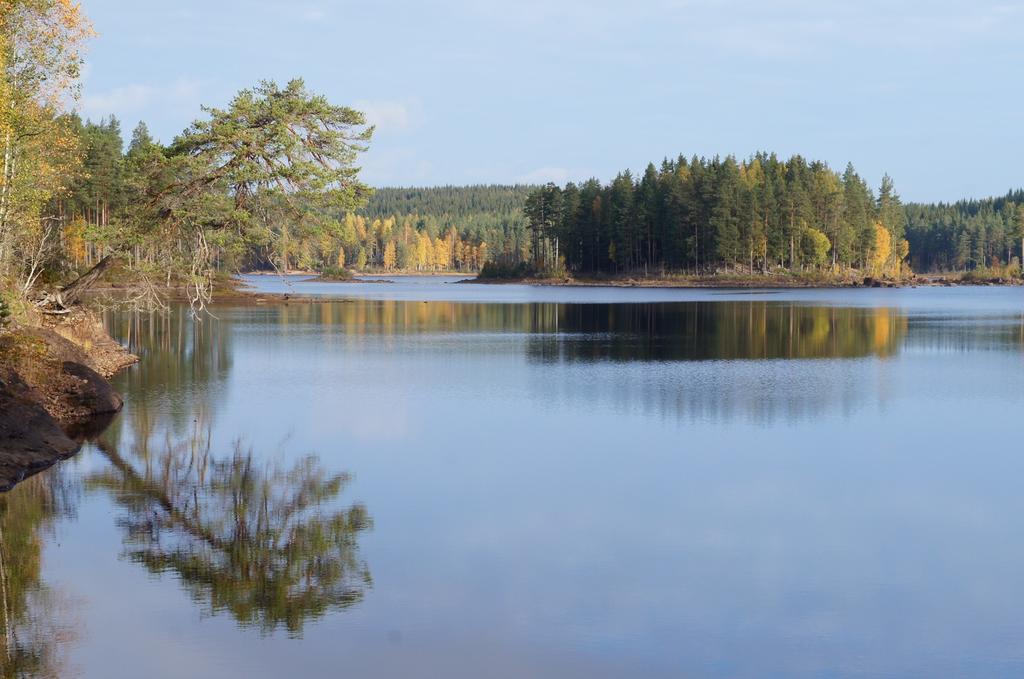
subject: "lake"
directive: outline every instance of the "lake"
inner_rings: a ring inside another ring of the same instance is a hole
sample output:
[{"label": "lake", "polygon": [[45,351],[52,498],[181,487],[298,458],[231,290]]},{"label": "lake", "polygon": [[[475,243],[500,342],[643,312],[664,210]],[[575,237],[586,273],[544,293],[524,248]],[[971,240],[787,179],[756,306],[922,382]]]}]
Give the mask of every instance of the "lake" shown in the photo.
[{"label": "lake", "polygon": [[110,331],[142,356],[142,363],[115,378],[127,404],[106,432],[74,458],[26,481],[0,499],[8,662],[29,674],[95,677],[368,677],[1007,676],[1024,674],[1024,458],[1020,451],[1024,397],[1024,288],[955,288],[738,291],[457,284],[445,277],[335,284],[250,276],[258,291],[323,297],[315,303],[219,305],[198,324],[179,306],[166,315],[109,314]]}]

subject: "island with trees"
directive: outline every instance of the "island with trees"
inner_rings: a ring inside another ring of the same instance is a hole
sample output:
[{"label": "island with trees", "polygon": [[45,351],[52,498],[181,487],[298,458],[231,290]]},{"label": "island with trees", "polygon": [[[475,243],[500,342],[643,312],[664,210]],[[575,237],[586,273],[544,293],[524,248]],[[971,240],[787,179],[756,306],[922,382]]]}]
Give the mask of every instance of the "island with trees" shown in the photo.
[{"label": "island with trees", "polygon": [[820,283],[854,281],[862,277],[902,279],[914,271],[967,273],[969,278],[1019,279],[1024,235],[1024,191],[1013,192],[1002,198],[945,205],[903,205],[888,174],[875,194],[851,164],[840,174],[821,161],[808,161],[798,155],[785,161],[770,153],[760,153],[740,162],[733,157],[665,159],[658,169],[651,163],[638,179],[626,170],[605,185],[595,179],[559,187],[551,183],[532,192],[523,206],[531,236],[530,259],[498,261],[484,274],[495,276],[625,276],[644,279],[675,274],[757,282],[775,273],[784,281]]}]

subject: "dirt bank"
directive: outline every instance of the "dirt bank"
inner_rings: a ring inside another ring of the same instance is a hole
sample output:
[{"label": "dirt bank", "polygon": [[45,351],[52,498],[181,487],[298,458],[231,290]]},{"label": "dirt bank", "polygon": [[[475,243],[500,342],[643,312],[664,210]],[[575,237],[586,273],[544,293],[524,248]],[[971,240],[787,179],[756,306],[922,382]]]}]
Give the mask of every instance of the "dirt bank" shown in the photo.
[{"label": "dirt bank", "polygon": [[24,478],[76,453],[84,439],[100,431],[122,406],[122,399],[105,379],[138,360],[107,335],[96,317],[83,309],[76,309],[61,320],[49,319],[39,326],[13,328],[0,333],[0,490],[8,490]]}]

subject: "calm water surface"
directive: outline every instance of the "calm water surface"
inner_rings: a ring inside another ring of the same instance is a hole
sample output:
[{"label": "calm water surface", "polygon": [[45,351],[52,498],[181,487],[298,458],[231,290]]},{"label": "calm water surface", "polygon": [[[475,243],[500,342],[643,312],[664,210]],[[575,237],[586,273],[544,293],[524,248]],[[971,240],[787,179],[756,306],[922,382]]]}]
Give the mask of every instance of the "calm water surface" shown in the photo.
[{"label": "calm water surface", "polygon": [[116,380],[127,406],[104,434],[75,458],[0,496],[8,664],[28,674],[97,677],[352,677],[1009,676],[1024,674],[1024,458],[1020,451],[1024,394],[1024,290],[1017,288],[754,291],[586,289],[456,285],[443,278],[334,285],[253,277],[258,289],[337,297],[320,303],[219,307],[199,325],[178,307],[167,317],[112,315],[110,329],[144,358]]}]

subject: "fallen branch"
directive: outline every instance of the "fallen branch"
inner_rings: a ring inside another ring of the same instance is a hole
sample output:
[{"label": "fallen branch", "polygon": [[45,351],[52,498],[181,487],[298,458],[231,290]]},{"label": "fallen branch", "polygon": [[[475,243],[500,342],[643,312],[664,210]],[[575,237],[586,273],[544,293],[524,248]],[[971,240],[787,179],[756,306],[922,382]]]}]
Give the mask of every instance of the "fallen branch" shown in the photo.
[{"label": "fallen branch", "polygon": [[[44,294],[34,305],[44,313],[55,314],[67,313],[67,309],[75,304],[86,291],[112,266],[116,263],[116,258],[112,255],[108,255],[83,275],[57,292]],[[43,307],[54,307],[46,311]]]},{"label": "fallen branch", "polygon": [[75,304],[82,295],[111,267],[116,263],[116,258],[112,255],[107,255],[90,270],[71,283],[61,289],[59,296],[62,306],[67,307]]}]

